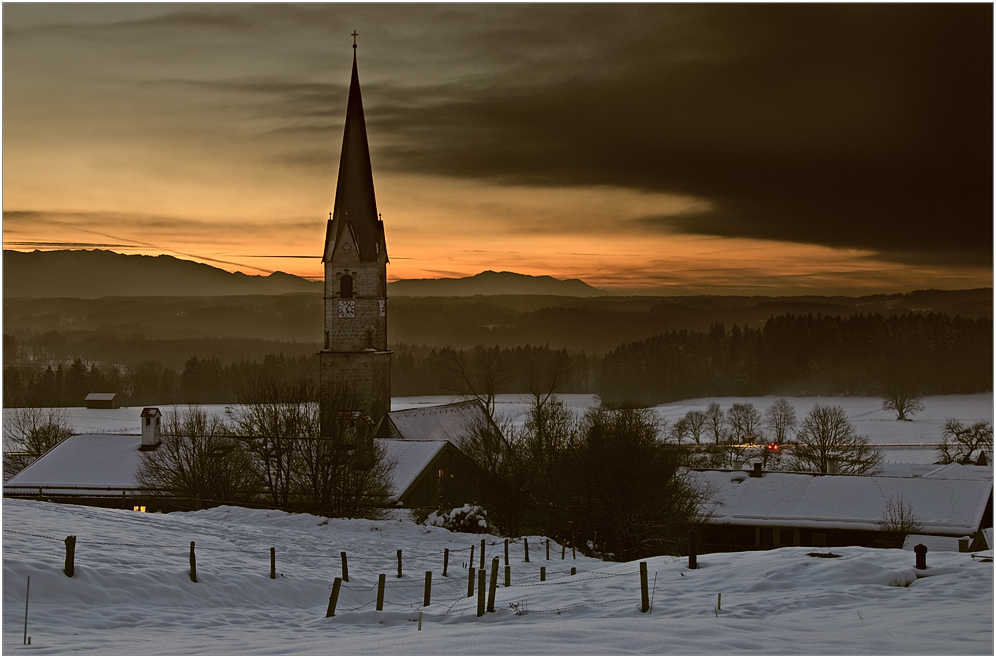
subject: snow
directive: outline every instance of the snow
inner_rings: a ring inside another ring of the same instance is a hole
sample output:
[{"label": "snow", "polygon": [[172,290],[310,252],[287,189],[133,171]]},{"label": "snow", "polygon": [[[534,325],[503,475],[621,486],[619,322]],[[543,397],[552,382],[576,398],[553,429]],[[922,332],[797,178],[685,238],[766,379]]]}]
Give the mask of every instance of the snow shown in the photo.
[{"label": "snow", "polygon": [[[993,652],[993,564],[964,553],[928,552],[926,570],[916,571],[914,554],[902,550],[834,547],[835,559],[810,557],[811,548],[783,548],[770,551],[701,555],[697,570],[688,570],[686,558],[665,556],[646,559],[653,600],[652,613],[641,613],[638,563],[607,563],[581,556],[560,560],[560,547],[554,543],[547,563],[541,537],[529,537],[531,562],[524,563],[522,539],[511,540],[512,587],[497,587],[495,612],[476,617],[476,598],[466,598],[469,549],[486,541],[486,563],[503,554],[502,537],[464,534],[415,524],[404,516],[381,521],[333,519],[230,507],[187,513],[155,514],[6,499],[3,504],[3,654],[379,654],[384,655],[477,654],[989,654]],[[334,618],[325,618],[332,580],[340,574],[339,551],[349,555],[349,582],[343,584]],[[77,536],[75,577],[67,578],[62,572],[67,534]],[[387,574],[384,611],[375,611],[376,586],[379,573]],[[189,581],[189,542],[196,542],[198,583]],[[31,577],[27,629],[33,644],[23,645],[26,578]],[[433,571],[431,605],[422,608],[424,572]],[[269,579],[269,547],[275,547],[278,578]],[[403,549],[403,578],[397,578],[396,550]],[[441,575],[444,548],[450,548],[448,577]],[[547,582],[538,581],[541,566],[547,567]]]}]

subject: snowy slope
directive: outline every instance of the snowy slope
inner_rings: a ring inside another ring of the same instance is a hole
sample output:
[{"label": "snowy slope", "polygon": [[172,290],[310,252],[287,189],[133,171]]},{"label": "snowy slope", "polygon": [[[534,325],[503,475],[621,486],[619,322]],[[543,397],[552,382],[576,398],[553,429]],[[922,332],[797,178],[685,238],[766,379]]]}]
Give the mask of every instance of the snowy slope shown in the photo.
[{"label": "snowy slope", "polygon": [[[3,502],[3,654],[10,654],[453,654],[870,654],[993,654],[993,565],[965,553],[929,553],[927,571],[915,572],[912,552],[836,547],[837,559],[809,558],[807,548],[702,556],[697,570],[689,570],[685,558],[663,557],[647,559],[653,594],[653,612],[640,613],[638,563],[605,563],[581,556],[560,560],[560,546],[553,545],[549,563],[539,537],[529,537],[531,561],[526,564],[522,540],[511,543],[512,586],[496,590],[496,612],[476,617],[476,600],[465,597],[470,546],[486,539],[487,561],[504,554],[501,537],[458,534],[417,525],[401,517],[388,521],[346,520],[226,507],[191,513],[151,514],[10,500]],[[340,572],[340,550],[348,554],[350,581],[343,586],[335,618],[324,618],[332,581]],[[62,574],[65,535],[77,535],[75,578]],[[384,611],[375,611],[377,576],[388,574]],[[198,583],[188,576],[189,541],[196,542]],[[424,572],[433,571],[432,603],[422,608]],[[28,624],[31,646],[23,646],[26,578],[30,577]],[[269,547],[275,547],[278,578],[269,579]],[[442,577],[443,550],[450,548],[449,577]],[[396,550],[403,550],[403,578],[397,578]],[[539,582],[539,567],[548,567],[548,582]],[[423,613],[422,631],[416,630],[419,610]]]}]

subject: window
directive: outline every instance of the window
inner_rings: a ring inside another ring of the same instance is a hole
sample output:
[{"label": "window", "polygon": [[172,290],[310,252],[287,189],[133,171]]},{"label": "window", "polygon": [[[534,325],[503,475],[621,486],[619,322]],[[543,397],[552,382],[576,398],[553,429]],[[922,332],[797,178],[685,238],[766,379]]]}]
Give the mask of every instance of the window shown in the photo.
[{"label": "window", "polygon": [[438,477],[437,480],[437,490],[439,494],[443,494],[445,491],[445,469],[439,468],[437,472]]},{"label": "window", "polygon": [[345,298],[353,298],[353,279],[350,275],[346,274],[340,278],[340,283],[339,296]]}]

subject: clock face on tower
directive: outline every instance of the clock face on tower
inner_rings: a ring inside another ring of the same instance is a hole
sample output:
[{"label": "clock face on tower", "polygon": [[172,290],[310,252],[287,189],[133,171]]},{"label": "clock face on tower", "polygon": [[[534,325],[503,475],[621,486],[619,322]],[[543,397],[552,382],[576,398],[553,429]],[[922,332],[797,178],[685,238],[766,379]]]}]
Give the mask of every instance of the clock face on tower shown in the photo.
[{"label": "clock face on tower", "polygon": [[338,316],[341,318],[355,318],[355,300],[342,300],[338,302]]}]

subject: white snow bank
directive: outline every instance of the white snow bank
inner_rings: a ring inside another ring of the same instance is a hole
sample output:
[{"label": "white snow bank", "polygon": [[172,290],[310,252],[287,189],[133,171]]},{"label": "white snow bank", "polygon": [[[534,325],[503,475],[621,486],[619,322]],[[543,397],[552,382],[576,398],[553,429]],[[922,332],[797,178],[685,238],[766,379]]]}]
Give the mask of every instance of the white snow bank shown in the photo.
[{"label": "white snow bank", "polygon": [[[836,559],[809,557],[805,548],[699,556],[700,569],[688,570],[686,559],[666,556],[647,559],[654,610],[641,614],[638,563],[605,563],[566,552],[566,561],[554,542],[547,562],[543,537],[529,537],[531,562],[525,563],[522,539],[510,542],[511,587],[496,589],[496,612],[476,617],[476,599],[465,596],[471,545],[478,565],[481,538],[485,541],[485,565],[495,556],[504,564],[504,539],[489,535],[468,535],[416,525],[399,513],[383,521],[334,519],[228,507],[183,514],[151,514],[12,500],[3,503],[3,653],[8,654],[330,654],[745,654],[991,653],[993,644],[993,565],[960,553],[929,553],[926,573],[914,572],[915,557],[907,551],[835,547]],[[343,584],[335,617],[325,618],[333,578],[340,575],[340,550],[349,556],[349,582]],[[75,577],[63,574],[65,535],[77,536]],[[28,629],[33,645],[22,646],[26,579],[31,577]],[[375,611],[377,578],[387,574],[384,611]],[[189,542],[196,543],[198,583],[189,581]],[[423,607],[424,575],[432,570],[432,603]],[[269,547],[276,548],[277,579],[269,579]],[[443,549],[450,549],[448,575],[442,576]],[[397,549],[403,551],[403,576],[397,578]],[[423,613],[423,631],[415,630],[419,611]],[[539,568],[547,568],[547,582],[539,582]]]}]

